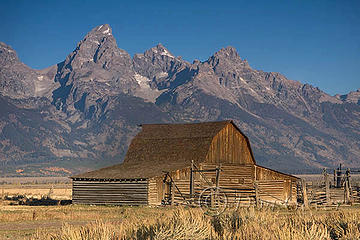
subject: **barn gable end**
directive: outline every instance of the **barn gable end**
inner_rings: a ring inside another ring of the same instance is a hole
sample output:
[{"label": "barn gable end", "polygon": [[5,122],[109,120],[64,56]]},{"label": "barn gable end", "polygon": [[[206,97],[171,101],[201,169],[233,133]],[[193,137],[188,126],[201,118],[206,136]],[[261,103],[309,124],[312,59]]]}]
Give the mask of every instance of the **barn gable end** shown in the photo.
[{"label": "barn gable end", "polygon": [[228,122],[215,136],[213,139],[206,158],[206,162],[215,164],[226,163],[245,165],[250,164],[256,164],[251,150],[249,141],[245,135],[231,122]]}]

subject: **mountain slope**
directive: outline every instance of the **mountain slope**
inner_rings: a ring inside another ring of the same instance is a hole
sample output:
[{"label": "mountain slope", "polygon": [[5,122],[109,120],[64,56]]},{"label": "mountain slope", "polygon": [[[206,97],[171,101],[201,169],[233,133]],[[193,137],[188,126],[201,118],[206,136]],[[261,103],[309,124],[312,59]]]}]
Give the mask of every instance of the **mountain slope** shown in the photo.
[{"label": "mountain slope", "polygon": [[358,89],[358,90],[350,92],[350,93],[342,95],[339,95],[339,94],[334,97],[336,97],[340,100],[344,101],[342,102],[354,103],[360,105],[360,89]]},{"label": "mountain slope", "polygon": [[0,162],[4,167],[1,174],[48,175],[73,173],[121,162],[131,139],[140,129],[137,125],[142,123],[212,121],[231,119],[249,136],[257,161],[263,165],[287,172],[312,171],[324,167],[334,167],[340,162],[349,167],[357,167],[360,162],[360,106],[357,92],[333,97],[313,86],[288,79],[280,73],[268,72],[252,69],[248,62],[242,59],[233,47],[223,48],[203,62],[197,61],[190,63],[174,55],[161,44],[131,58],[127,52],[118,47],[110,26],[106,24],[92,29],[63,62],[43,70],[34,70],[19,61],[14,50],[5,44],[0,45]]}]

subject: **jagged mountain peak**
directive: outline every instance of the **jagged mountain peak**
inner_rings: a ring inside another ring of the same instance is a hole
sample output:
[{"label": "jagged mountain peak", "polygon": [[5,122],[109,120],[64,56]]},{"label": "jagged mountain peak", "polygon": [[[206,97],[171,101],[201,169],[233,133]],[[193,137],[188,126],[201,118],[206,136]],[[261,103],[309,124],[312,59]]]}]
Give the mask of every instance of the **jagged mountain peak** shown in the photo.
[{"label": "jagged mountain peak", "polygon": [[91,30],[77,45],[74,51],[66,58],[64,66],[71,66],[71,69],[89,68],[93,69],[94,65],[98,65],[99,68],[108,69],[118,67],[117,63],[125,61],[128,63],[131,59],[130,55],[124,50],[118,48],[116,40],[112,34],[112,30],[109,24],[104,24],[96,27]]},{"label": "jagged mountain peak", "polygon": [[231,46],[226,46],[228,47],[222,48],[213,55],[216,57],[221,58],[238,59],[242,60],[241,59],[236,49],[237,48],[235,48]]},{"label": "jagged mountain peak", "polygon": [[219,53],[232,54],[238,56],[239,56],[237,51],[235,47],[231,46],[229,46],[221,48],[221,49],[215,53],[217,53],[221,54]]},{"label": "jagged mountain peak", "polygon": [[341,95],[339,94],[335,95],[335,97],[343,102],[354,103],[360,105],[360,87],[358,90],[352,91],[347,94]]},{"label": "jagged mountain peak", "polygon": [[36,70],[32,69],[25,64],[20,61],[15,50],[7,44],[0,42],[0,95],[7,96],[13,99],[24,99],[32,97],[42,97],[47,96],[52,89],[54,85],[53,77],[54,77],[56,69],[55,67],[51,67],[46,69],[40,70]]},{"label": "jagged mountain peak", "polygon": [[112,28],[108,24],[105,24],[94,27],[90,32],[88,32],[84,38],[84,39],[88,38],[102,40],[104,37],[113,38],[112,32]]},{"label": "jagged mountain peak", "polygon": [[164,51],[168,51],[168,50],[162,43],[158,43],[154,48],[158,49],[156,50]]},{"label": "jagged mountain peak", "polygon": [[0,41],[0,49],[6,49],[12,51],[14,50],[8,45],[3,42]]},{"label": "jagged mountain peak", "polygon": [[100,25],[92,29],[91,33],[93,32],[106,35],[112,35],[112,29],[109,24],[102,24],[104,25]]},{"label": "jagged mountain peak", "polygon": [[7,65],[7,64],[19,61],[19,60],[16,53],[14,49],[8,45],[2,42],[0,42],[0,65]]},{"label": "jagged mountain peak", "polygon": [[86,35],[78,44],[76,50],[81,50],[88,51],[90,47],[91,48],[97,47],[106,44],[108,48],[110,47],[116,49],[117,47],[116,41],[113,35],[112,34],[112,30],[110,26],[111,25],[105,24],[101,25],[94,28],[89,32]]},{"label": "jagged mountain peak", "polygon": [[214,53],[214,55],[210,57],[207,61],[211,66],[215,67],[219,65],[226,65],[226,67],[234,68],[230,65],[236,65],[239,67],[243,67],[248,68],[250,67],[247,61],[248,60],[242,60],[237,51],[234,47],[230,46],[223,48],[218,51]]},{"label": "jagged mountain peak", "polygon": [[58,70],[55,79],[59,82],[61,86],[53,92],[53,104],[58,108],[64,111],[78,109],[84,112],[90,111],[90,117],[98,110],[97,106],[99,102],[107,96],[113,96],[122,92],[126,93],[132,91],[137,85],[134,75],[131,57],[126,51],[118,48],[116,41],[112,33],[111,27],[107,24],[103,24],[92,29],[77,45],[74,51],[68,55],[64,62],[58,64]]},{"label": "jagged mountain peak", "polygon": [[78,47],[80,44],[89,43],[94,43],[98,45],[102,44],[105,42],[110,42],[108,41],[115,43],[112,45],[116,46],[116,41],[113,35],[112,34],[112,28],[107,24],[102,24],[104,25],[100,25],[94,28],[89,32],[86,35],[83,40],[79,42]]},{"label": "jagged mountain peak", "polygon": [[149,54],[153,55],[157,55],[166,56],[172,58],[174,58],[174,55],[165,47],[160,43],[159,43],[154,47],[153,47],[145,52],[145,55],[149,55]]}]

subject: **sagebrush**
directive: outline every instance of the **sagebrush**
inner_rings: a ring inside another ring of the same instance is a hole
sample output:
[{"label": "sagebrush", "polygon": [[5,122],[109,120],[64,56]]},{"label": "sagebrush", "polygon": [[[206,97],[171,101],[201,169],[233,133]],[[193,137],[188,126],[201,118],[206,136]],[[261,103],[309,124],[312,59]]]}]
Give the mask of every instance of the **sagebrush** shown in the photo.
[{"label": "sagebrush", "polygon": [[229,211],[220,216],[213,217],[205,215],[200,209],[178,207],[180,208],[172,208],[165,212],[162,212],[161,217],[145,216],[136,217],[136,213],[125,217],[121,221],[115,222],[100,220],[85,226],[77,227],[69,225],[64,225],[59,233],[48,233],[43,231],[39,231],[30,239],[75,240],[113,240],[134,239],[143,240],[152,239],[157,240],[204,239],[228,239],[247,240],[251,239],[264,240],[276,240],[283,239],[303,240],[360,239],[360,217],[359,210],[343,210],[326,212],[293,210],[291,211],[268,209],[261,209],[249,208]]}]

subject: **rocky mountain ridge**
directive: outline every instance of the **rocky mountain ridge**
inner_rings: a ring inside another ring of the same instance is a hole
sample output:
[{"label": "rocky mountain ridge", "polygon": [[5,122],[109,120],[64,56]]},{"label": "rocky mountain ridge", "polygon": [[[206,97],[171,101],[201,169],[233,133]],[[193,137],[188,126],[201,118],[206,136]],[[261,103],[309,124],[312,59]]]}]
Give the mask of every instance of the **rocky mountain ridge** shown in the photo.
[{"label": "rocky mountain ridge", "polygon": [[360,112],[359,91],[343,95],[330,96],[316,87],[288,79],[280,73],[268,72],[252,69],[248,62],[240,57],[235,48],[227,47],[220,50],[203,62],[196,60],[192,63],[175,56],[161,44],[133,57],[118,47],[110,26],[105,24],[94,28],[77,45],[75,49],[63,62],[43,70],[34,70],[19,61],[14,50],[4,43],[0,43],[0,164],[4,165],[3,174],[46,175],[72,173],[121,162],[131,139],[139,130],[137,124],[155,122],[185,122],[233,119],[250,138],[257,161],[269,167],[287,172],[312,171],[324,167],[334,167],[340,162],[350,167],[357,167],[360,162]]},{"label": "rocky mountain ridge", "polygon": [[359,104],[358,105],[360,104],[360,88],[355,91],[353,91],[347,94],[342,95],[338,94],[335,97],[344,102]]}]

